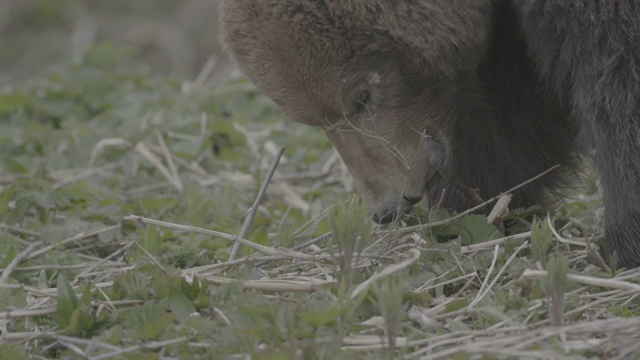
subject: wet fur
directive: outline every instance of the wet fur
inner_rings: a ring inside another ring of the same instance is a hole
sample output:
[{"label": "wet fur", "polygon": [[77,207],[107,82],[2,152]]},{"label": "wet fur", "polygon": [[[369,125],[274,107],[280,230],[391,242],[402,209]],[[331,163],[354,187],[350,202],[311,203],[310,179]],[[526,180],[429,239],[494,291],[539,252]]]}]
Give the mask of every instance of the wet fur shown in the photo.
[{"label": "wet fur", "polygon": [[[528,0],[500,1],[466,1],[296,0],[297,6],[291,6],[292,0],[227,0],[223,7],[224,43],[242,70],[294,120],[311,123],[318,113],[327,114],[341,104],[340,99],[324,99],[341,87],[339,72],[357,73],[360,69],[347,67],[365,63],[376,55],[392,53],[399,57],[404,89],[395,89],[400,94],[419,94],[420,102],[399,100],[389,110],[404,119],[430,118],[427,124],[407,123],[407,129],[430,128],[442,136],[447,158],[442,171],[447,177],[429,185],[432,204],[442,201],[443,207],[462,211],[474,204],[451,181],[476,189],[483,198],[492,197],[560,163],[562,168],[514,193],[513,206],[527,206],[544,202],[546,195],[561,184],[566,175],[577,167],[577,149],[594,147],[604,190],[605,220],[608,254],[617,251],[619,263],[627,267],[640,266],[640,6],[633,0],[607,1]],[[323,104],[312,101],[306,107],[290,110],[280,99],[294,98],[303,92],[316,94]],[[317,39],[299,50],[301,59],[282,58],[267,62],[264,54],[285,54],[302,39]],[[300,78],[282,85],[276,78],[291,76],[284,70],[301,65]]]}]

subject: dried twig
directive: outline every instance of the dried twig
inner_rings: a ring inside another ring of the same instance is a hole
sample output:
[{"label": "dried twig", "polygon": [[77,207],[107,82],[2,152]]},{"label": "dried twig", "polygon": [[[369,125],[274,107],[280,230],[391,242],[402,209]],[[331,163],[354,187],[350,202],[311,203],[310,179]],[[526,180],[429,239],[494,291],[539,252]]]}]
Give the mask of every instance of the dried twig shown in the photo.
[{"label": "dried twig", "polygon": [[26,259],[29,260],[35,258],[55,249],[59,246],[61,247],[81,241],[106,232],[114,231],[120,229],[121,225],[118,224],[79,233],[67,239],[61,241],[59,244],[46,246],[43,248],[33,252],[28,255]]},{"label": "dried twig", "polygon": [[[588,276],[573,274],[567,274],[567,279],[579,283],[591,286],[595,286],[609,288],[625,290],[631,290],[640,292],[640,284],[633,283],[614,279],[607,279]],[[547,271],[526,269],[522,274],[522,278],[533,279],[547,279]]]},{"label": "dried twig", "polygon": [[14,257],[14,258],[4,270],[0,276],[0,284],[5,283],[8,279],[11,274],[20,263],[25,259],[38,247],[43,243],[39,240],[34,242],[30,245],[23,251]]},{"label": "dried twig", "polygon": [[[262,201],[280,160],[284,152],[285,147],[281,147],[273,161],[265,178],[258,194],[253,204],[247,213],[247,216],[240,231],[239,237],[245,239],[247,236],[258,207]],[[240,249],[241,244],[237,241],[233,247],[229,257],[230,261],[235,259]]]},{"label": "dried twig", "polygon": [[198,233],[212,236],[239,243],[252,248],[266,255],[276,255],[287,256],[291,258],[297,258],[307,260],[313,260],[314,256],[287,249],[275,249],[270,247],[255,243],[244,238],[240,238],[236,235],[226,233],[202,228],[172,223],[150,219],[134,215],[124,216],[123,220],[134,221],[187,232]]}]

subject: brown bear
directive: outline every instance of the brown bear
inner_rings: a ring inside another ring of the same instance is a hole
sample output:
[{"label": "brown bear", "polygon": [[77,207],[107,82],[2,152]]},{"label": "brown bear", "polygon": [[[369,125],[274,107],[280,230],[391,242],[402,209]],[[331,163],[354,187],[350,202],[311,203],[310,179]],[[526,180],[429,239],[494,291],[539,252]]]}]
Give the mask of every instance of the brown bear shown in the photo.
[{"label": "brown bear", "polygon": [[629,267],[640,266],[640,5],[634,0],[603,1],[537,0],[226,0],[222,6],[222,37],[226,48],[246,76],[292,120],[322,127],[350,170],[376,221],[386,222],[407,211],[427,193],[431,204],[458,211],[476,204],[466,189],[476,189],[481,198],[490,198],[560,163],[562,168],[514,192],[513,207],[537,204],[577,166],[577,149],[594,147],[604,189],[605,221],[608,254],[617,252],[619,264]]}]

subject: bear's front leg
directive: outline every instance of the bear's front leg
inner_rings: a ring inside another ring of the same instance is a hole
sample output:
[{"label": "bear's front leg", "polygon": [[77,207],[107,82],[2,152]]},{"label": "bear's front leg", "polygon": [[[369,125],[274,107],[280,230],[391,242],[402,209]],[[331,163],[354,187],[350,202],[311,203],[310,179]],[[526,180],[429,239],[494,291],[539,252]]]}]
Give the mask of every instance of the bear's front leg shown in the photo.
[{"label": "bear's front leg", "polygon": [[640,8],[635,0],[610,1],[516,0],[515,4],[521,16],[521,25],[527,36],[527,45],[536,58],[542,73],[558,91],[560,96],[568,96],[581,126],[583,138],[595,147],[597,164],[602,181],[604,194],[606,249],[608,256],[616,252],[619,265],[629,268],[640,266]]}]

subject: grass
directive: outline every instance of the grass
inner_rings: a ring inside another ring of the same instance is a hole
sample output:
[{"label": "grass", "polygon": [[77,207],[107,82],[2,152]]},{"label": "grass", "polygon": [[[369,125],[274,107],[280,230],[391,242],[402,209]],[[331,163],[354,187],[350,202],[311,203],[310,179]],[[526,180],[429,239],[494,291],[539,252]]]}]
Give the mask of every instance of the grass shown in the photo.
[{"label": "grass", "polygon": [[[631,359],[640,357],[640,271],[609,268],[597,253],[601,238],[599,196],[593,177],[585,177],[549,217],[527,221],[536,208],[504,210],[509,197],[501,197],[489,223],[486,216],[470,212],[455,214],[418,207],[414,215],[390,227],[375,226],[356,196],[346,169],[319,130],[284,121],[274,106],[240,78],[217,89],[203,86],[203,82],[153,75],[126,50],[104,43],[89,50],[80,62],[48,68],[0,94],[0,352],[10,359],[377,359],[381,358],[424,359]],[[508,237],[500,230],[507,223]]]}]

